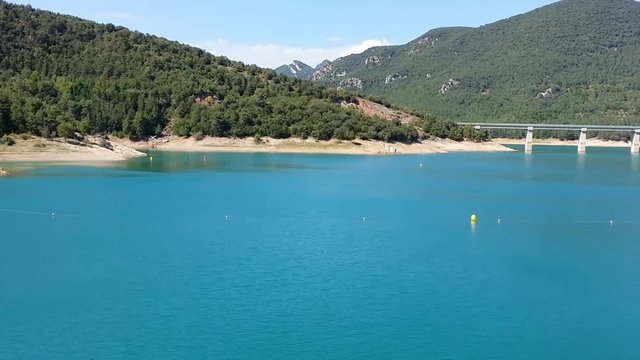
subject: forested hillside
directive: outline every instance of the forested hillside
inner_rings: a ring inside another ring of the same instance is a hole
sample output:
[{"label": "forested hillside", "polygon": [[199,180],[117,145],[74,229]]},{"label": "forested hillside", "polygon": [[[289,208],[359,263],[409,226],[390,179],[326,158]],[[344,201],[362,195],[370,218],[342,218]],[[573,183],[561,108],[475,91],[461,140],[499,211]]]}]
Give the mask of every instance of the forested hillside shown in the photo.
[{"label": "forested hillside", "polygon": [[353,101],[353,96],[346,92],[326,89],[308,82],[277,75],[273,72],[208,54],[202,50],[112,25],[105,25],[0,1],[0,134],[14,132],[28,132],[44,136],[65,136],[76,131],[84,133],[114,133],[136,138],[164,133],[183,135],[245,136],[302,137],[351,139],[355,138],[410,142],[418,139],[416,128],[364,115],[340,104]]},{"label": "forested hillside", "polygon": [[564,0],[528,13],[478,28],[447,28],[432,30],[406,45],[372,48],[362,54],[347,56],[325,66],[313,75],[313,81],[379,97],[393,103],[458,121],[485,122],[535,122],[617,124],[640,124],[640,3],[632,0]]}]

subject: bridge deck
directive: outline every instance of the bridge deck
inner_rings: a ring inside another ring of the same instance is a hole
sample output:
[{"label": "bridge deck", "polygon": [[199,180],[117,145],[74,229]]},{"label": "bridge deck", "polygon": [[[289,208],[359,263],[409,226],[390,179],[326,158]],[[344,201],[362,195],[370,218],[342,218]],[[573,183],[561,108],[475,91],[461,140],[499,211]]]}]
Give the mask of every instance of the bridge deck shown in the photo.
[{"label": "bridge deck", "polygon": [[595,125],[558,124],[526,124],[504,123],[463,123],[456,123],[461,126],[471,126],[478,127],[482,129],[497,129],[520,130],[526,130],[531,127],[535,130],[558,130],[579,131],[584,128],[588,129],[590,131],[599,131],[622,132],[635,131],[640,129],[640,125],[632,126]]}]

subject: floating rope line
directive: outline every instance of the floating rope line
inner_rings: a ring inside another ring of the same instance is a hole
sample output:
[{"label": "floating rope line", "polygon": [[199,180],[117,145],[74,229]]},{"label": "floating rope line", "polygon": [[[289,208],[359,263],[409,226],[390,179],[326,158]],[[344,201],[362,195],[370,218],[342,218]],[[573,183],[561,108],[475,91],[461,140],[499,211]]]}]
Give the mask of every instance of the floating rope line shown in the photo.
[{"label": "floating rope line", "polygon": [[611,220],[589,221],[584,220],[566,221],[565,222],[556,220],[554,221],[541,221],[521,220],[517,219],[513,220],[506,220],[502,218],[497,218],[497,225],[506,224],[536,225],[608,225],[612,226],[619,225],[639,225],[640,221],[635,221],[631,220],[627,221]]},{"label": "floating rope line", "polygon": [[10,209],[0,208],[0,212],[12,213],[19,214],[29,215],[40,216],[61,217],[81,217],[81,215],[71,214],[59,214],[54,212],[50,213],[37,212],[33,211],[14,209]]}]

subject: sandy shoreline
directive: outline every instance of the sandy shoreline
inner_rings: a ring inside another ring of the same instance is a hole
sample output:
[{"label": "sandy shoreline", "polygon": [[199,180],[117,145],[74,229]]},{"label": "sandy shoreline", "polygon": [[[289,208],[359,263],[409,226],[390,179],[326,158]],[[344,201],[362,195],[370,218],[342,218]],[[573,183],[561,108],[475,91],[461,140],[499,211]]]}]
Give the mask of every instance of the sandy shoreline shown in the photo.
[{"label": "sandy shoreline", "polygon": [[[147,155],[134,149],[115,142],[109,141],[104,142],[100,139],[95,137],[87,137],[85,143],[72,144],[67,142],[63,139],[45,139],[31,136],[23,138],[18,136],[12,136],[15,142],[12,146],[4,145],[0,145],[0,164],[4,162],[68,162],[72,163],[85,162],[91,163],[96,162],[109,162],[126,160],[135,157],[145,156]],[[104,146],[98,146],[99,142]]]},{"label": "sandy shoreline", "polygon": [[338,154],[359,155],[389,155],[412,154],[432,154],[454,152],[486,152],[511,151],[513,150],[496,143],[457,142],[449,140],[430,140],[412,144],[394,143],[387,143],[380,141],[367,140],[341,141],[337,140],[323,141],[318,141],[311,139],[284,139],[262,138],[261,143],[256,143],[253,138],[244,138],[240,139],[207,137],[199,142],[192,138],[167,137],[151,141],[141,142],[134,142],[126,140],[118,140],[123,145],[138,149],[147,149],[171,151],[198,152],[247,152],[280,153]]},{"label": "sandy shoreline", "polygon": [[[96,165],[103,165],[112,162],[125,160],[146,155],[143,151],[150,150],[192,152],[234,152],[320,154],[371,155],[379,156],[409,154],[439,154],[455,152],[495,152],[516,151],[504,145],[524,145],[524,139],[494,139],[486,143],[458,142],[446,139],[427,140],[412,144],[392,143],[370,140],[341,141],[337,140],[319,141],[312,139],[283,139],[263,138],[258,143],[252,138],[225,138],[207,137],[199,141],[192,138],[185,138],[170,136],[152,140],[135,142],[127,139],[112,138],[106,141],[98,137],[87,136],[83,144],[72,144],[62,139],[45,139],[32,136],[23,136],[13,135],[14,146],[0,145],[0,177],[9,175],[11,171],[10,167],[12,163],[66,163]],[[587,147],[630,147],[629,143],[621,141],[607,141],[599,139],[588,139]],[[535,139],[533,145],[566,146],[577,146],[577,141],[569,141],[554,139]]]},{"label": "sandy shoreline", "polygon": [[71,144],[62,139],[45,139],[32,136],[23,136],[13,135],[14,146],[0,145],[0,176],[7,176],[12,172],[12,168],[21,167],[28,163],[76,164],[100,166],[115,162],[148,155],[144,151],[150,150],[194,152],[292,153],[303,154],[334,154],[357,155],[373,155],[377,156],[409,154],[437,154],[453,152],[497,152],[514,150],[494,142],[479,143],[469,142],[457,142],[450,140],[429,140],[411,144],[391,143],[370,140],[342,141],[337,140],[321,141],[310,139],[282,139],[264,138],[258,143],[252,138],[237,139],[208,137],[198,141],[193,138],[183,138],[172,136],[146,141],[135,142],[127,139],[112,138],[107,141],[97,137],[87,137],[83,144]]},{"label": "sandy shoreline", "polygon": [[[124,160],[147,155],[141,151],[150,150],[193,152],[238,152],[326,154],[369,155],[437,154],[456,152],[492,152],[515,151],[504,145],[524,145],[524,139],[494,139],[486,143],[458,142],[446,139],[427,140],[412,144],[392,143],[370,140],[341,141],[337,140],[319,141],[312,139],[283,139],[263,138],[258,143],[252,138],[225,138],[207,137],[199,141],[192,138],[185,138],[170,136],[152,140],[135,142],[127,139],[112,138],[106,141],[98,137],[87,137],[83,144],[71,144],[62,139],[45,139],[32,136],[24,136],[12,135],[15,142],[14,146],[0,145],[0,176],[9,175],[6,164],[14,162],[44,162],[97,164]],[[621,141],[607,141],[599,139],[588,139],[587,147],[630,147],[629,143]],[[533,145],[566,146],[577,146],[577,141],[569,141],[554,139],[535,139]]]}]

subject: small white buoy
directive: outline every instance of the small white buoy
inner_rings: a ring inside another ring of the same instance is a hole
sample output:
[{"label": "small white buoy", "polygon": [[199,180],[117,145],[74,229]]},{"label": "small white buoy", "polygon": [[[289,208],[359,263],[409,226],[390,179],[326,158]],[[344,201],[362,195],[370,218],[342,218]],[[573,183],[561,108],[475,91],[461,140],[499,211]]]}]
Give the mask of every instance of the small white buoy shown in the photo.
[{"label": "small white buoy", "polygon": [[611,227],[612,226],[614,225],[614,221],[612,220],[611,219],[609,223]]},{"label": "small white buoy", "polygon": [[501,224],[501,220],[499,217],[497,220],[498,225],[499,224]]},{"label": "small white buoy", "polygon": [[149,158],[150,161],[153,161],[153,157],[151,155]]},{"label": "small white buoy", "polygon": [[229,220],[229,216],[227,215],[225,215],[225,221],[228,221]]},{"label": "small white buoy", "polygon": [[55,218],[56,215],[55,212],[52,212],[51,216]]},{"label": "small white buoy", "polygon": [[366,217],[363,217],[362,220],[364,222],[366,222]]},{"label": "small white buoy", "polygon": [[423,165],[422,162],[421,164],[420,162],[419,167],[421,167],[422,169]]}]

